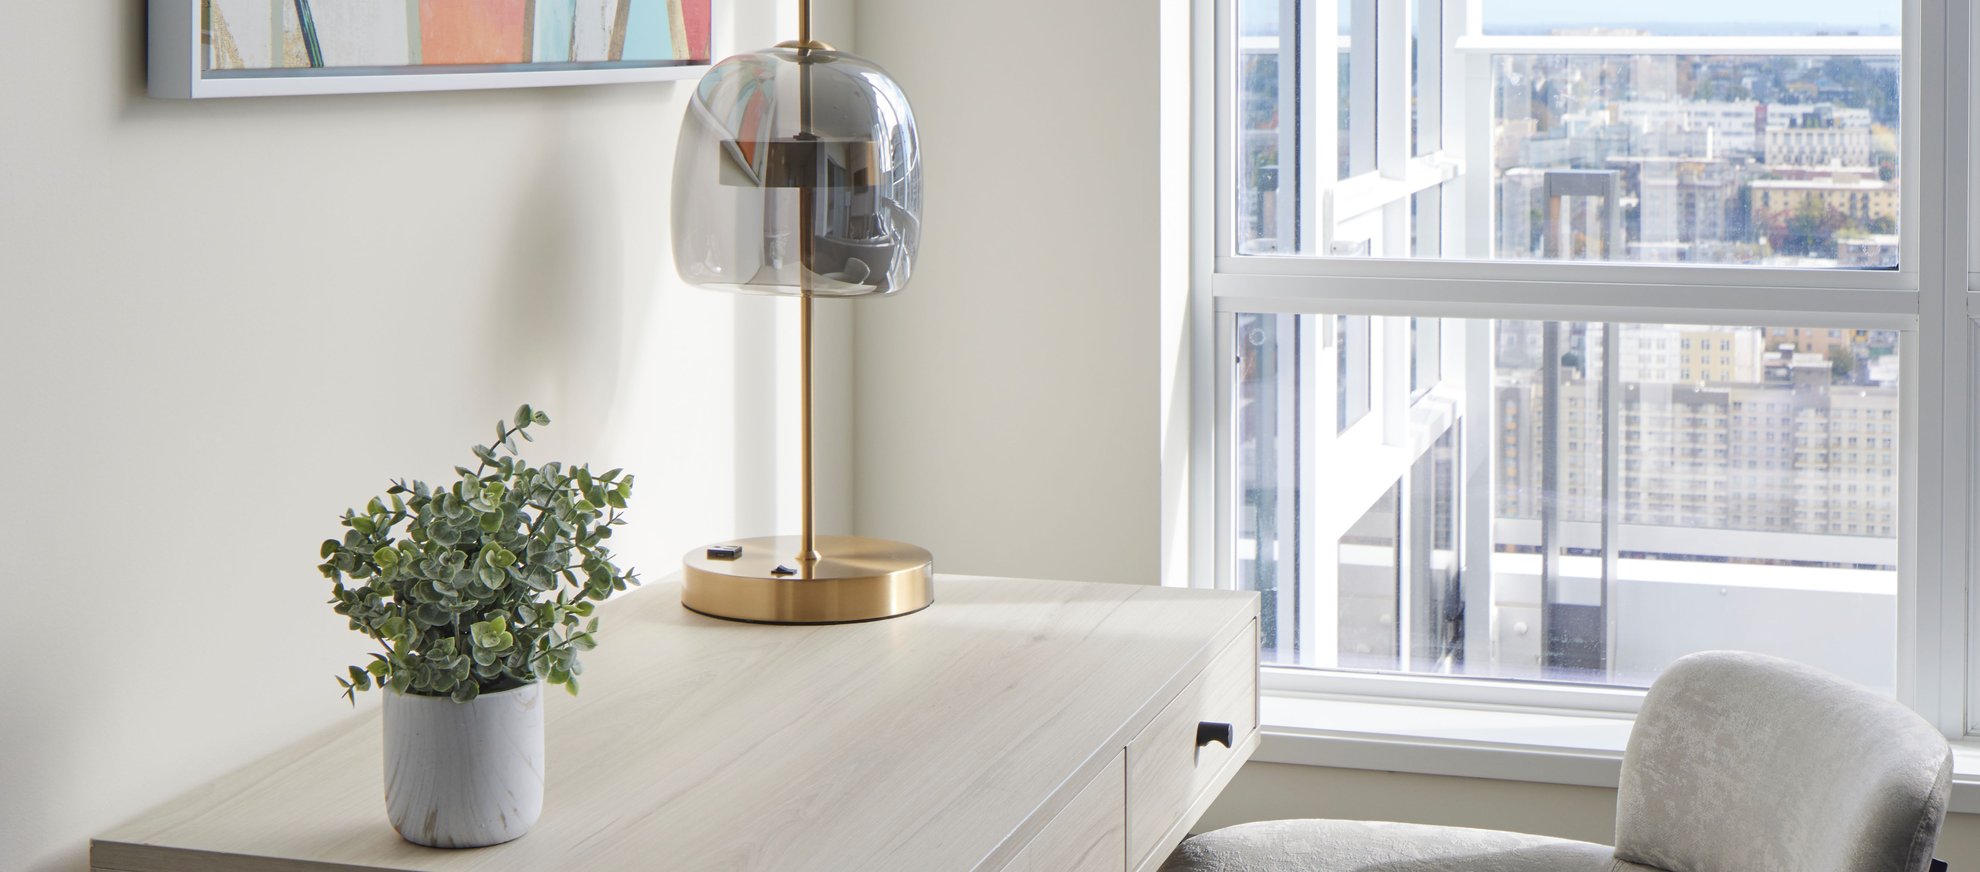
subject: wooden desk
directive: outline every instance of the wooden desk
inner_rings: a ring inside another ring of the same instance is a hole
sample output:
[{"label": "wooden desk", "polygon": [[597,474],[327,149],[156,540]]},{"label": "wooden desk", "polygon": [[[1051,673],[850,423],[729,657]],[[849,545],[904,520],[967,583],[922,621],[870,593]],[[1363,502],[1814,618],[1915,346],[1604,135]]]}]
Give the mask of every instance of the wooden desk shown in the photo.
[{"label": "wooden desk", "polygon": [[[204,870],[732,870],[1134,872],[1157,867],[1257,745],[1256,594],[942,575],[932,609],[893,621],[822,627],[776,627],[719,622],[681,609],[676,585],[660,584],[604,606],[601,646],[589,655],[582,696],[549,695],[545,812],[530,834],[506,845],[463,851],[425,849],[400,840],[384,818],[378,708],[189,793],[92,842],[92,868],[133,872]],[[1233,748],[1197,744],[1198,724],[1231,723]]]}]

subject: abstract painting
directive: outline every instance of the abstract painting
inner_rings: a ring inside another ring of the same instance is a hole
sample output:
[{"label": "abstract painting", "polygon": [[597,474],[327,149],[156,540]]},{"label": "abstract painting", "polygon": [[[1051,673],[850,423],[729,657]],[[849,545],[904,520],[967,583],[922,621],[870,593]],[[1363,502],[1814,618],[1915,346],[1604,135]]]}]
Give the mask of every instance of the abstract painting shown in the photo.
[{"label": "abstract painting", "polygon": [[552,68],[707,64],[711,57],[710,28],[711,0],[200,0],[204,71],[345,70],[353,69],[500,66],[510,71]]}]

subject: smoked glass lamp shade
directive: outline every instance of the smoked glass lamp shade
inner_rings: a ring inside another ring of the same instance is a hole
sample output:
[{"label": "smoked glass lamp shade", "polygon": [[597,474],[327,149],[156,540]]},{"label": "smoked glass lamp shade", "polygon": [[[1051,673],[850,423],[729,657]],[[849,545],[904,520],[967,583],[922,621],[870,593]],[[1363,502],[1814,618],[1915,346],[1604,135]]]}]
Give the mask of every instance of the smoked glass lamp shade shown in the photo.
[{"label": "smoked glass lamp shade", "polygon": [[802,50],[788,45],[724,59],[702,78],[690,102],[677,151],[673,189],[672,238],[676,269],[686,282],[700,286],[749,293],[846,297],[892,294],[908,284],[917,251],[922,205],[920,157],[914,118],[902,90],[881,68],[854,55],[829,49]]}]

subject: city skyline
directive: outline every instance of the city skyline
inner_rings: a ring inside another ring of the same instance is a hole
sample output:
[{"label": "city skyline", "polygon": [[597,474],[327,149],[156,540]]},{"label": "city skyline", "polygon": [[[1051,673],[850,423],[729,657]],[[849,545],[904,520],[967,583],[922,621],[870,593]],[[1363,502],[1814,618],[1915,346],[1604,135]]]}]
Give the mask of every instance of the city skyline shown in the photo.
[{"label": "city skyline", "polygon": [[[1868,4],[1843,0],[1810,0],[1785,8],[1763,7],[1764,14],[1754,14],[1752,5],[1719,3],[1706,0],[1669,0],[1658,5],[1655,19],[1644,19],[1642,10],[1624,5],[1611,9],[1572,0],[1484,0],[1482,31],[1488,34],[1534,34],[1591,27],[1636,29],[1659,35],[1896,35],[1901,33],[1901,8],[1895,3]],[[1269,36],[1278,34],[1279,3],[1244,0],[1240,4],[1240,29],[1244,36]],[[1340,3],[1340,21],[1349,21],[1349,2]]]}]

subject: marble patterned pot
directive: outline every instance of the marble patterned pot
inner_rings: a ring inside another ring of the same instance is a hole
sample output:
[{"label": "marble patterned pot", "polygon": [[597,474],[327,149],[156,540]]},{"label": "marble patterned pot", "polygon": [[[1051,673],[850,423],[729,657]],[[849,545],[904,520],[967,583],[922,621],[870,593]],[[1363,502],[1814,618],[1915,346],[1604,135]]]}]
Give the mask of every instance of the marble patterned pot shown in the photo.
[{"label": "marble patterned pot", "polygon": [[543,686],[540,682],[482,696],[462,705],[448,698],[385,692],[383,719],[384,778],[388,817],[393,827],[409,842],[432,847],[453,848],[481,847],[510,841],[524,835],[541,814],[544,779],[544,741]]}]

